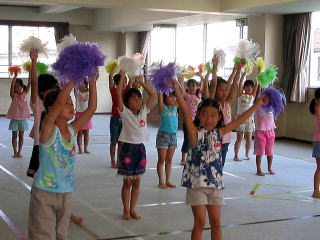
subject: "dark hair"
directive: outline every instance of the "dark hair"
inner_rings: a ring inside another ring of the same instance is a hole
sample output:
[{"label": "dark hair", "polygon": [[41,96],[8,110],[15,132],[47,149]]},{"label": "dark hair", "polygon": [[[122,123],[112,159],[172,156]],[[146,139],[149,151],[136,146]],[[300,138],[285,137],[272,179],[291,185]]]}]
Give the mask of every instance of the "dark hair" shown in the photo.
[{"label": "dark hair", "polygon": [[218,76],[217,79],[217,87],[221,84],[228,84],[228,82],[224,79],[222,77]]},{"label": "dark hair", "polygon": [[220,104],[214,99],[210,98],[206,98],[202,100],[198,106],[197,110],[197,114],[194,120],[194,122],[195,126],[200,127],[200,121],[197,115],[200,114],[201,110],[205,107],[213,107],[217,109],[219,114],[221,117],[217,124],[216,128],[219,128],[223,126],[224,125],[223,118],[223,114],[220,108]]},{"label": "dark hair", "polygon": [[23,80],[19,78],[17,78],[15,82],[15,83],[20,85],[23,90],[24,92],[26,88],[26,85],[24,85]]},{"label": "dark hair", "polygon": [[[190,78],[192,79],[188,79],[187,83],[187,87],[193,84],[193,85],[198,86],[199,86],[198,82],[194,79]],[[199,98],[200,89],[198,88],[196,91],[196,96]],[[188,92],[187,89],[186,92]]]},{"label": "dark hair", "polygon": [[244,87],[249,86],[255,87],[254,86],[254,82],[251,80],[246,80],[244,83]]},{"label": "dark hair", "polygon": [[56,78],[53,75],[49,74],[40,74],[38,78],[38,94],[41,100],[45,100],[44,99],[43,93],[48,90],[56,88],[59,88],[58,82]]},{"label": "dark hair", "polygon": [[165,105],[166,98],[169,96],[173,96],[176,97],[175,91],[173,91],[168,94],[163,93],[163,101]]},{"label": "dark hair", "polygon": [[41,130],[41,125],[43,120],[47,114],[49,110],[48,110],[51,105],[52,107],[55,102],[60,92],[60,89],[58,89],[54,91],[48,93],[43,101],[43,104],[45,108],[45,109],[46,110],[41,113],[40,128]]},{"label": "dark hair", "polygon": [[[114,84],[117,85],[119,84],[120,78],[120,74],[115,74],[113,77]],[[126,82],[127,81],[127,77],[125,77]]]},{"label": "dark hair", "polygon": [[123,102],[126,107],[128,107],[128,103],[129,99],[133,96],[131,95],[138,95],[136,96],[142,99],[142,97],[141,93],[138,89],[134,88],[129,88],[131,89],[127,90],[123,96]]},{"label": "dark hair", "polygon": [[310,113],[314,115],[315,113],[316,100],[319,100],[320,96],[320,88],[317,88],[315,91],[314,96],[315,96],[312,100],[309,106],[309,109]]}]

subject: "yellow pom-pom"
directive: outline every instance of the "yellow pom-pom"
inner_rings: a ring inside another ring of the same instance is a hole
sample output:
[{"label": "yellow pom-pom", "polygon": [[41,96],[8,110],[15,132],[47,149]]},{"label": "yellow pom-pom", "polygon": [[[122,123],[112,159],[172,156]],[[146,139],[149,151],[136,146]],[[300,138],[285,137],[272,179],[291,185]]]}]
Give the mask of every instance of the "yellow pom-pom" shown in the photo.
[{"label": "yellow pom-pom", "polygon": [[22,66],[23,70],[27,72],[30,72],[31,70],[31,61],[27,61],[29,62],[25,62]]},{"label": "yellow pom-pom", "polygon": [[260,72],[264,70],[265,64],[264,59],[262,57],[258,57],[256,61],[257,61],[257,66],[260,71]]},{"label": "yellow pom-pom", "polygon": [[244,70],[247,75],[251,74],[253,70],[254,64],[250,62],[247,64],[246,63]]},{"label": "yellow pom-pom", "polygon": [[111,60],[113,61],[109,61],[106,65],[105,67],[107,72],[109,73],[114,72],[115,72],[118,67],[119,67],[119,63],[118,60]]},{"label": "yellow pom-pom", "polygon": [[189,79],[194,77],[195,76],[195,72],[191,70],[191,71],[184,72],[183,75],[186,79]]}]

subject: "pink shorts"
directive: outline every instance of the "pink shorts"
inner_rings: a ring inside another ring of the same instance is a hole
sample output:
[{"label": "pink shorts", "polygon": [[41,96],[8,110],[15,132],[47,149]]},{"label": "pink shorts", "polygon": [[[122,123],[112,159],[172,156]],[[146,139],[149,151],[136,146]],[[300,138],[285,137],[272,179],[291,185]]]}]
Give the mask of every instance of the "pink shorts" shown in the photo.
[{"label": "pink shorts", "polygon": [[254,146],[254,154],[257,155],[261,156],[265,155],[268,156],[272,156],[273,154],[273,147],[275,138],[275,134],[274,129],[270,130],[259,130],[255,131]]},{"label": "pink shorts", "polygon": [[[93,128],[93,123],[91,118],[81,129],[82,130],[88,130]],[[76,112],[75,117],[75,119],[79,118],[82,113],[83,112]]]}]

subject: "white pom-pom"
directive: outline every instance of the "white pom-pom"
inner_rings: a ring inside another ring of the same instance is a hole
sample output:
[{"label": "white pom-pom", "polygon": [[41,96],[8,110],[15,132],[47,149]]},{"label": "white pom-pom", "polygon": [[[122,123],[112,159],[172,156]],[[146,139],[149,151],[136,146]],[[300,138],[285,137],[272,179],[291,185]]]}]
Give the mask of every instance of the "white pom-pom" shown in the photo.
[{"label": "white pom-pom", "polygon": [[20,46],[20,51],[26,54],[30,54],[30,51],[33,49],[39,50],[38,51],[39,54],[43,54],[44,56],[48,57],[48,50],[46,47],[47,43],[42,43],[40,39],[33,36],[30,36],[30,37],[24,40]]},{"label": "white pom-pom", "polygon": [[225,57],[226,55],[224,50],[223,49],[219,49],[215,48],[213,52],[213,56],[217,56],[218,58],[218,68],[221,69],[224,67],[225,63]]},{"label": "white pom-pom", "polygon": [[65,36],[64,36],[61,41],[57,46],[58,55],[59,54],[63,51],[63,49],[74,44],[78,42],[74,36],[75,35],[70,34]]},{"label": "white pom-pom", "polygon": [[141,72],[143,65],[140,61],[132,57],[129,57],[123,56],[119,58],[119,68],[124,71],[127,72],[128,76],[131,77],[139,75],[141,75]]},{"label": "white pom-pom", "polygon": [[258,56],[260,52],[260,48],[259,44],[252,41],[252,39],[249,41],[245,39],[243,39],[239,41],[237,46],[236,47],[235,52],[235,56],[237,57],[246,58],[244,59],[251,61],[249,62],[254,62],[256,61],[256,57]]}]

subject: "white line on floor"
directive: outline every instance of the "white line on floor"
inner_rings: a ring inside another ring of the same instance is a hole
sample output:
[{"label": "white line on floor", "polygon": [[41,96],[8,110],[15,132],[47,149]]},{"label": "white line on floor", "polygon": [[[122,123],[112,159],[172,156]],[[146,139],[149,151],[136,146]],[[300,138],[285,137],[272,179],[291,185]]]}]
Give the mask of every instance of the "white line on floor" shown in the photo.
[{"label": "white line on floor", "polygon": [[7,147],[7,146],[0,143],[0,146],[3,147]]},{"label": "white line on floor", "polygon": [[242,180],[246,180],[246,179],[233,174],[223,171],[224,174],[237,178]]}]

